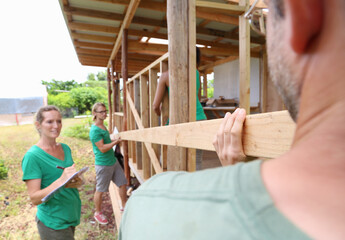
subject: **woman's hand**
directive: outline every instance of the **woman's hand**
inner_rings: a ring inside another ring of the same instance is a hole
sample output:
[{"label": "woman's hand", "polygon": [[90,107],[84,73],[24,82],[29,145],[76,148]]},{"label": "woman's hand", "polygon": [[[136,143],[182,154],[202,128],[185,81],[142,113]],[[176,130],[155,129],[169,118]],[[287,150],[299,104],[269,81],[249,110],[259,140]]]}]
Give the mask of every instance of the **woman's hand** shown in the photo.
[{"label": "woman's hand", "polygon": [[113,140],[114,145],[116,145],[122,141],[121,137],[117,137],[119,138],[115,138],[114,142]]},{"label": "woman's hand", "polygon": [[77,188],[81,187],[84,183],[83,179],[78,176],[74,178],[69,182],[69,183],[65,185],[65,188]]},{"label": "woman's hand", "polygon": [[65,168],[60,178],[60,180],[62,183],[68,180],[73,174],[77,172],[75,168],[75,164],[74,164],[70,167]]},{"label": "woman's hand", "polygon": [[242,133],[243,125],[246,115],[245,109],[236,109],[236,111],[232,114],[228,112],[225,116],[223,121],[213,142],[214,147],[221,162],[222,166],[230,165],[245,160],[246,156],[244,153],[242,143]]}]

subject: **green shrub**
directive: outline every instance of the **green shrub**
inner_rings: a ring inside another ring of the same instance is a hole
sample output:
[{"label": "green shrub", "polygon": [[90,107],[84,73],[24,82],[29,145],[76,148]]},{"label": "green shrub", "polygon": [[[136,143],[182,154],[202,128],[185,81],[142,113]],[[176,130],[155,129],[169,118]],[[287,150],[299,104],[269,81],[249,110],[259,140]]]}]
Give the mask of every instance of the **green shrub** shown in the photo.
[{"label": "green shrub", "polygon": [[2,179],[6,179],[8,175],[8,168],[5,166],[4,161],[5,160],[0,160],[0,180]]},{"label": "green shrub", "polygon": [[107,106],[107,90],[103,88],[97,87],[96,88],[80,87],[81,88],[76,88],[71,90],[70,95],[73,101],[74,107],[78,107],[79,114],[83,114],[87,111],[90,111],[94,103],[98,102],[102,102],[106,104]]},{"label": "green shrub", "polygon": [[93,122],[91,117],[84,119],[81,124],[77,124],[67,128],[64,130],[63,135],[70,137],[72,137],[87,140],[89,139],[89,134],[90,128]]}]

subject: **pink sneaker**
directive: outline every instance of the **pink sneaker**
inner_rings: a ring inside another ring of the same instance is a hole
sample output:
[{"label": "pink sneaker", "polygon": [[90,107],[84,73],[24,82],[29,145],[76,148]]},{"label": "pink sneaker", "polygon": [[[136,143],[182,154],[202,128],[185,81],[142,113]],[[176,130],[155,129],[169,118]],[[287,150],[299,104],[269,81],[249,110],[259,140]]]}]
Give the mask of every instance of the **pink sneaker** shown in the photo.
[{"label": "pink sneaker", "polygon": [[104,215],[100,212],[99,213],[95,212],[94,217],[95,219],[98,223],[103,225],[108,224],[108,221]]}]

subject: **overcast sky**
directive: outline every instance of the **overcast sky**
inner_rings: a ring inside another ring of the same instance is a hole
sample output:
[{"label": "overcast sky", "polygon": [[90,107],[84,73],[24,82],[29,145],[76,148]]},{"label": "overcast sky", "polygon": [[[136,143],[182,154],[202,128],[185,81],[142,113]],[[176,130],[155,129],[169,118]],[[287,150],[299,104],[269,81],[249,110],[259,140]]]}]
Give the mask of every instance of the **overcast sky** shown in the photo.
[{"label": "overcast sky", "polygon": [[78,82],[85,81],[89,73],[97,73],[106,69],[104,68],[82,66],[79,62],[66,26],[58,0],[10,0],[1,2],[0,27],[0,98],[9,97],[22,97],[36,95],[42,91],[41,80],[49,81],[53,79],[66,81],[74,79]]}]

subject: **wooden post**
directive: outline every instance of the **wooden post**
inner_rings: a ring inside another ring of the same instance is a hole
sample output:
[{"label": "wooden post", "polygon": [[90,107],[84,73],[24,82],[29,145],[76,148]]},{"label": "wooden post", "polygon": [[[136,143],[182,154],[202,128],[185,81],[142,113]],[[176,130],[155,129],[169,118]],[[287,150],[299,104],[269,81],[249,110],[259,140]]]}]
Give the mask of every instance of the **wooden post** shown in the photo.
[{"label": "wooden post", "polygon": [[[140,83],[138,79],[134,79],[134,100],[135,107],[138,113],[140,113]],[[136,154],[137,166],[138,170],[141,170],[142,168],[142,145],[140,142],[136,142]],[[136,124],[136,129],[138,129],[138,127]]]},{"label": "wooden post", "polygon": [[261,89],[260,94],[260,103],[261,111],[262,113],[266,112],[267,106],[267,89],[268,73],[267,54],[265,49],[263,49],[262,52],[260,60],[260,85]]},{"label": "wooden post", "polygon": [[202,73],[203,79],[203,96],[207,98],[208,94],[207,93],[208,86],[207,85],[207,73],[205,72]]},{"label": "wooden post", "polygon": [[[136,162],[136,142],[134,141],[131,142],[132,160],[135,164]],[[131,130],[135,130],[135,120],[132,112],[130,111],[129,110],[130,114]],[[134,98],[134,84],[132,81],[130,84],[130,94],[133,101]]]},{"label": "wooden post", "polygon": [[[169,81],[170,91],[169,100],[170,124],[174,124],[187,122],[195,120],[196,79],[195,40],[195,0],[167,0],[167,7],[168,37],[169,41]],[[168,147],[168,170],[187,170],[187,152],[185,148]]]},{"label": "wooden post", "polygon": [[[164,126],[169,118],[169,95],[166,91],[165,93],[162,101],[161,118],[161,125]],[[167,170],[167,160],[168,150],[166,145],[161,145],[161,156],[162,162],[161,162],[163,170],[163,171]],[[160,65],[160,70],[161,74],[166,71],[168,71],[168,62],[161,62]]]},{"label": "wooden post", "polygon": [[[245,109],[248,115],[250,112],[250,28],[249,23],[246,18],[245,20],[244,15],[239,16],[239,54],[240,60],[239,58],[240,72],[240,107]],[[239,6],[245,6],[247,10],[249,7],[249,0],[239,0]]]},{"label": "wooden post", "polygon": [[[158,116],[156,114],[153,109],[153,103],[157,87],[157,70],[153,69],[150,69],[149,72],[149,105],[150,123],[150,127],[155,127],[159,126]],[[159,157],[159,145],[155,144],[153,144],[152,147],[157,157]],[[155,173],[152,163],[151,164],[151,175],[154,175]]]},{"label": "wooden post", "polygon": [[[126,95],[127,89],[128,71],[128,29],[123,30],[122,41],[122,50],[121,54],[122,60],[122,67],[121,72],[122,70],[123,88],[123,114],[124,112],[123,121],[123,131],[127,131],[127,109],[126,104],[127,106]],[[128,143],[127,141],[123,141],[124,163],[124,170],[126,178],[127,178],[128,184],[130,183],[130,174],[128,160]]]},{"label": "wooden post", "polygon": [[[128,131],[132,130],[131,121],[131,116],[130,118],[131,112],[131,110],[127,100],[127,97],[126,100],[127,104],[123,106],[126,106],[127,112],[127,129]],[[127,142],[128,150],[128,159],[129,161],[132,157],[132,148],[131,141],[129,141]],[[126,92],[130,94],[130,84],[125,84],[127,85],[126,88]]]},{"label": "wooden post", "polygon": [[[196,96],[200,97],[200,92],[197,93],[196,81],[200,81],[200,73],[198,80],[196,77],[196,72],[197,68],[196,61],[196,21],[195,23],[196,18],[195,11],[196,11],[195,0],[188,0],[188,13],[187,11],[188,18],[188,37],[189,47],[188,52],[189,50],[188,59],[189,85],[189,122],[193,122],[196,121],[196,104],[197,98]],[[191,149],[187,149],[188,153],[187,162],[187,170],[191,172],[196,170],[196,149],[189,148]]]},{"label": "wooden post", "polygon": [[115,82],[115,96],[116,100],[115,105],[115,109],[114,111],[116,112],[120,112],[120,76],[119,78],[120,74],[119,72],[116,73]]},{"label": "wooden post", "polygon": [[111,87],[111,72],[110,68],[107,68],[107,80],[108,96],[108,102],[109,118],[109,132],[111,133],[113,132],[112,117],[113,119],[112,103],[111,96],[112,92]]},{"label": "wooden post", "polygon": [[[144,128],[150,127],[149,126],[149,106],[148,85],[148,77],[144,75],[140,75],[140,86],[141,106],[141,121]],[[150,160],[149,155],[145,146],[143,142],[142,144],[142,155],[143,171],[143,175],[144,179],[148,179],[151,176],[150,171]]]},{"label": "wooden post", "polygon": [[111,65],[110,72],[111,76],[110,78],[113,97],[112,105],[113,113],[113,120],[112,122],[113,130],[116,126],[119,131],[119,127],[117,126],[116,125],[115,120],[116,104],[116,96],[117,92],[116,91],[116,87],[114,73],[114,62],[113,60]]}]

